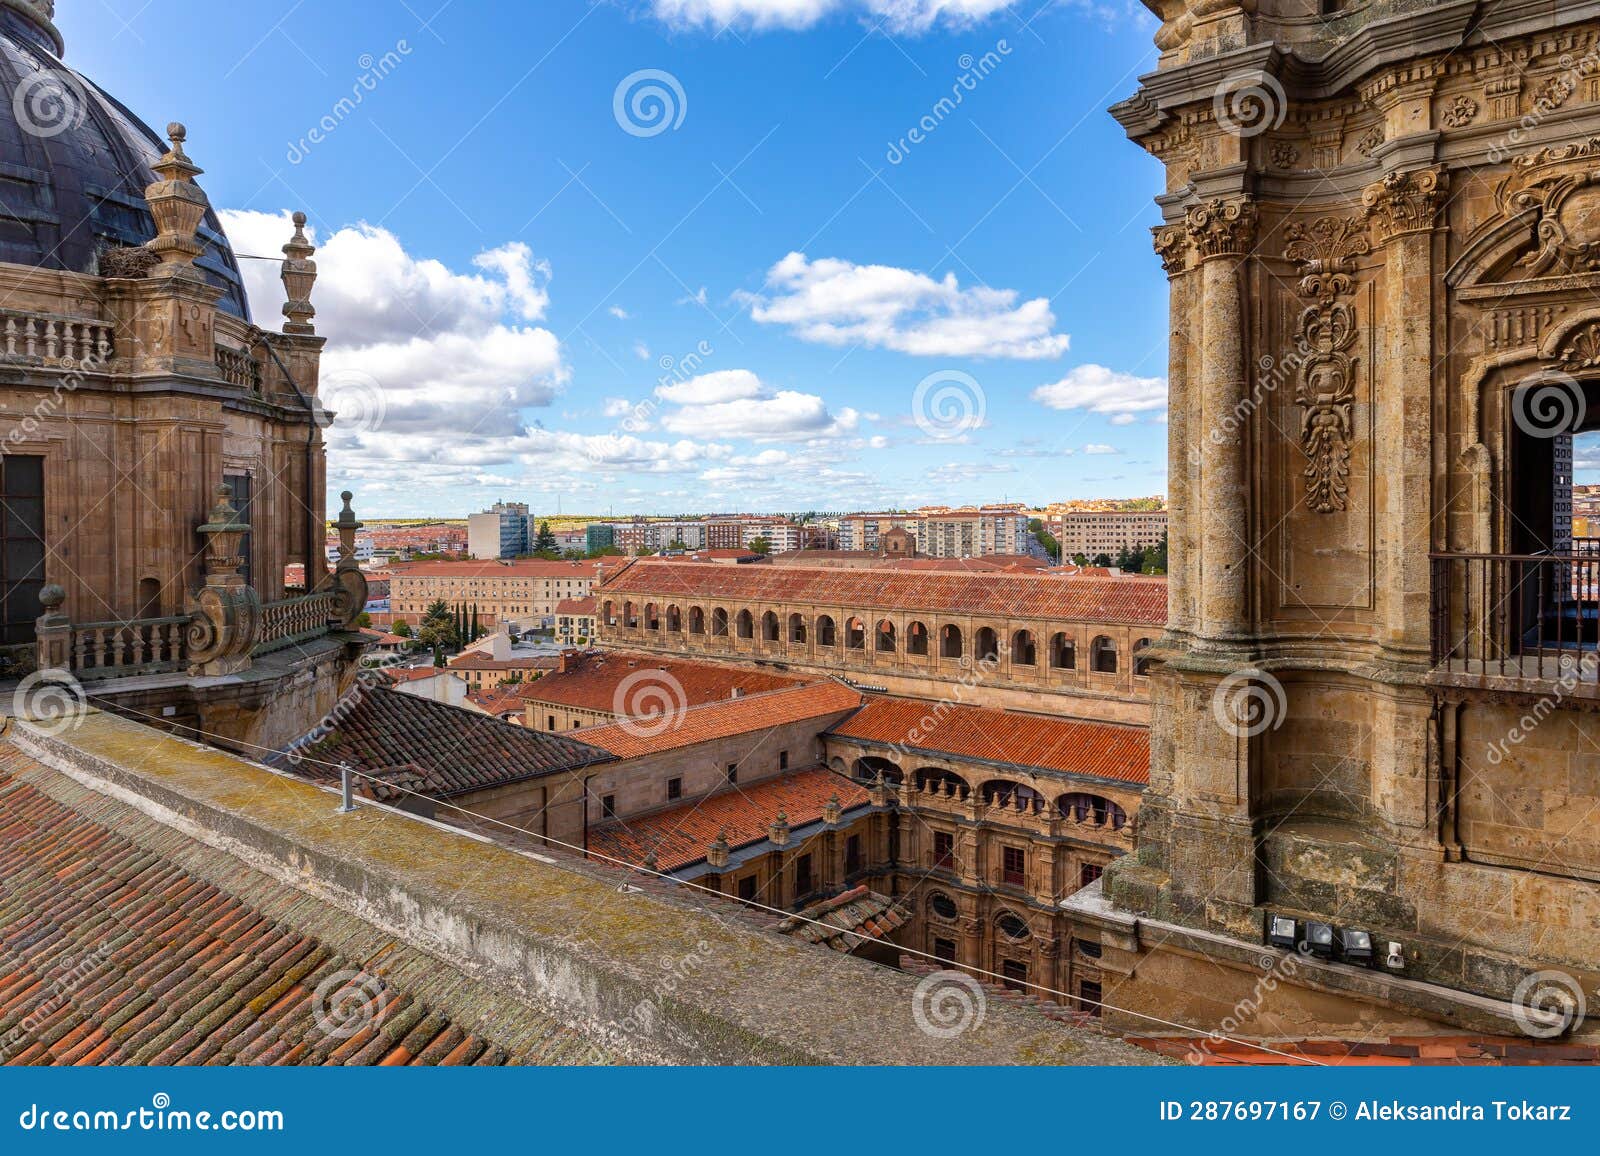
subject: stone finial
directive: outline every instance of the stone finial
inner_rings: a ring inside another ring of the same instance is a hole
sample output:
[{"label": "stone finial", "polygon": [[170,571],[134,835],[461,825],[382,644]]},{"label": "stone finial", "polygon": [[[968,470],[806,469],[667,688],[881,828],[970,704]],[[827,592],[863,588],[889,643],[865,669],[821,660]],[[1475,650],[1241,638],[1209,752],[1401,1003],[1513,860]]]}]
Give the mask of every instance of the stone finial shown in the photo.
[{"label": "stone finial", "polygon": [[206,571],[207,585],[222,586],[243,584],[244,580],[237,572],[242,563],[242,541],[251,528],[233,505],[231,488],[225,483],[219,483],[214,492],[215,502],[208,516],[207,522],[198,527],[198,531],[206,540]]},{"label": "stone finial", "polygon": [[657,857],[654,848],[648,852],[643,861],[642,865],[646,871],[654,873],[659,871],[659,866]]},{"label": "stone finial", "polygon": [[839,822],[842,812],[842,805],[836,791],[834,791],[823,809],[823,818],[826,824],[832,825]]},{"label": "stone finial", "polygon": [[181,123],[175,122],[168,126],[170,149],[152,166],[159,180],[146,187],[145,197],[157,228],[157,236],[147,243],[147,248],[160,258],[161,264],[151,275],[181,275],[189,272],[195,259],[205,249],[198,237],[198,230],[209,207],[209,200],[192,178],[204,172],[192,163],[184,151],[187,130]]},{"label": "stone finial", "polygon": [[785,811],[780,810],[775,819],[769,826],[768,830],[769,840],[775,845],[781,847],[788,843],[791,831],[788,819]]},{"label": "stone finial", "polygon": [[352,629],[358,616],[364,611],[370,592],[366,576],[360,568],[356,558],[355,535],[363,526],[354,513],[352,506],[353,495],[349,490],[341,492],[342,508],[335,526],[339,536],[338,559],[335,567],[334,584],[339,597],[338,618],[343,629]]},{"label": "stone finial", "polygon": [[719,831],[715,841],[708,845],[707,861],[710,866],[720,869],[728,866],[731,849],[726,840],[726,828],[722,827]]},{"label": "stone finial", "polygon": [[284,326],[285,333],[313,336],[315,311],[310,299],[317,276],[317,264],[311,259],[316,250],[309,242],[304,231],[307,220],[306,213],[296,211],[292,217],[295,231],[290,241],[282,247],[285,257],[281,269],[281,278],[288,296],[282,311],[287,320]]},{"label": "stone finial", "polygon": [[206,541],[206,582],[187,602],[190,621],[185,633],[191,673],[213,676],[237,673],[250,667],[250,652],[258,634],[261,610],[258,595],[238,572],[242,559],[241,544],[251,528],[231,502],[231,489],[224,483],[219,483],[207,522],[196,528]]},{"label": "stone finial", "polygon": [[36,652],[36,666],[41,670],[70,669],[71,628],[70,619],[61,609],[66,599],[66,591],[60,584],[48,583],[41,588],[38,596],[42,611],[35,624]]}]

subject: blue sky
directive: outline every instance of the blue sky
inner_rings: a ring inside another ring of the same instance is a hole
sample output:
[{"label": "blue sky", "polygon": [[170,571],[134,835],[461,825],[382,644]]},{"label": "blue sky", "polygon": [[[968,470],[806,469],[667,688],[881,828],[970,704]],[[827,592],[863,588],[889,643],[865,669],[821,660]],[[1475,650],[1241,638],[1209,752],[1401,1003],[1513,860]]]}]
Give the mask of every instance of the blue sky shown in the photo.
[{"label": "blue sky", "polygon": [[[1153,22],[1138,4],[979,0],[549,0],[523,5],[410,0],[340,2],[153,0],[130,18],[127,4],[72,0],[58,6],[69,61],[156,126],[183,119],[202,182],[241,252],[276,256],[292,209],[306,210],[320,246],[319,331],[329,338],[324,391],[342,416],[330,435],[330,487],[353,487],[365,515],[465,514],[502,495],[569,512],[826,509],[1164,493],[1166,285],[1148,239],[1161,173],[1104,111],[1154,66]],[[258,322],[273,325],[282,296],[270,264],[246,261]]]}]

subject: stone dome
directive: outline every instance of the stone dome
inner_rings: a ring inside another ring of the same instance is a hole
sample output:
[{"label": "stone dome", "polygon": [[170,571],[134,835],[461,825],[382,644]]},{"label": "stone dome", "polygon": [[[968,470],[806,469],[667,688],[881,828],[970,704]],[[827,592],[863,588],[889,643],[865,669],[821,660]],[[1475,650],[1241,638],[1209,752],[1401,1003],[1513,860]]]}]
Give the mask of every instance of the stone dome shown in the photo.
[{"label": "stone dome", "polygon": [[[54,0],[0,0],[0,262],[90,274],[102,274],[102,254],[109,249],[142,245],[157,233],[143,193],[156,178],[151,166],[166,150],[159,137],[119,102],[62,63],[63,42],[53,23]],[[248,307],[238,264],[213,210],[208,209],[198,237],[207,246],[195,263],[207,280],[224,291],[218,307],[248,320]]]}]

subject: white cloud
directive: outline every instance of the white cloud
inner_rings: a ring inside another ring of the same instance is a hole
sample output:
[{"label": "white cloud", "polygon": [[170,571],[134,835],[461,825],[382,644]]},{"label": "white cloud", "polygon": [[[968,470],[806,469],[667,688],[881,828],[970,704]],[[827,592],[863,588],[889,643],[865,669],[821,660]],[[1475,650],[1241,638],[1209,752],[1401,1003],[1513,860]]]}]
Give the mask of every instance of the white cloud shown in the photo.
[{"label": "white cloud", "polygon": [[619,418],[628,416],[634,408],[634,403],[624,398],[606,398],[603,404],[602,413],[605,418]]},{"label": "white cloud", "polygon": [[613,305],[608,307],[608,313],[615,318],[619,320],[628,320],[631,315],[622,307],[618,305]]},{"label": "white cloud", "polygon": [[1121,451],[1115,447],[1108,445],[1091,443],[1084,447],[1083,452],[1087,455],[1112,455],[1119,454]]},{"label": "white cloud", "polygon": [[937,24],[954,27],[967,26],[1006,7],[1009,0],[650,0],[651,11],[660,19],[678,28],[699,28],[717,31],[730,25],[759,29],[806,28],[835,13],[852,12],[895,33],[924,31]]},{"label": "white cloud", "polygon": [[749,370],[737,369],[714,372],[692,378],[686,381],[659,386],[655,391],[657,397],[670,402],[683,405],[709,405],[760,397],[764,391],[759,377]]},{"label": "white cloud", "polygon": [[1096,363],[1074,367],[1061,381],[1036,388],[1031,395],[1033,400],[1058,411],[1079,409],[1098,414],[1112,415],[1112,424],[1130,424],[1138,413],[1167,410],[1167,380],[1160,377],[1141,377],[1109,369]]},{"label": "white cloud", "polygon": [[[357,399],[382,408],[378,434],[468,439],[473,435],[514,436],[522,431],[521,409],[549,405],[569,376],[559,340],[546,328],[525,323],[542,319],[548,304],[549,267],[520,242],[504,245],[476,256],[473,273],[455,272],[439,261],[412,256],[392,233],[368,224],[339,229],[322,243],[316,256],[320,274],[313,293],[319,331],[330,338],[322,359],[323,384],[346,405],[351,394],[376,387],[382,400]],[[288,214],[222,210],[223,225],[239,252],[274,253],[292,233]],[[243,270],[255,313],[265,323],[283,297],[277,265],[247,260]],[[356,435],[336,422],[328,434],[331,448],[357,453],[378,437]]]},{"label": "white cloud", "polygon": [[1056,319],[1045,297],[1020,302],[1017,291],[983,287],[961,288],[953,272],[938,280],[920,272],[883,265],[858,265],[843,259],[809,260],[803,253],[791,252],[767,271],[767,294],[739,294],[756,322],[785,325],[802,340],[837,346],[861,344],[921,356],[1030,359],[1054,358],[1068,351],[1070,337],[1053,332]]},{"label": "white cloud", "polygon": [[679,408],[662,415],[658,424],[667,431],[698,436],[713,430],[720,436],[755,441],[807,440],[833,438],[856,430],[861,416],[855,409],[843,408],[834,414],[821,397],[792,390],[774,390],[748,369],[714,371],[683,381],[657,386],[656,397]]}]

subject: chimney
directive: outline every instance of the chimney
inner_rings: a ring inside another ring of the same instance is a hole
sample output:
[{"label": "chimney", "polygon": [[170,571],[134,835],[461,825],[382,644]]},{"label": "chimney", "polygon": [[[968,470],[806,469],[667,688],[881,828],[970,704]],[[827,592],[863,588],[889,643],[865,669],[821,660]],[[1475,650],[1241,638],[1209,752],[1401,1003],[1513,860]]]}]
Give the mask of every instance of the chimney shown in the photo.
[{"label": "chimney", "polygon": [[744,688],[735,686],[730,693],[730,699],[738,700],[744,696]]}]

